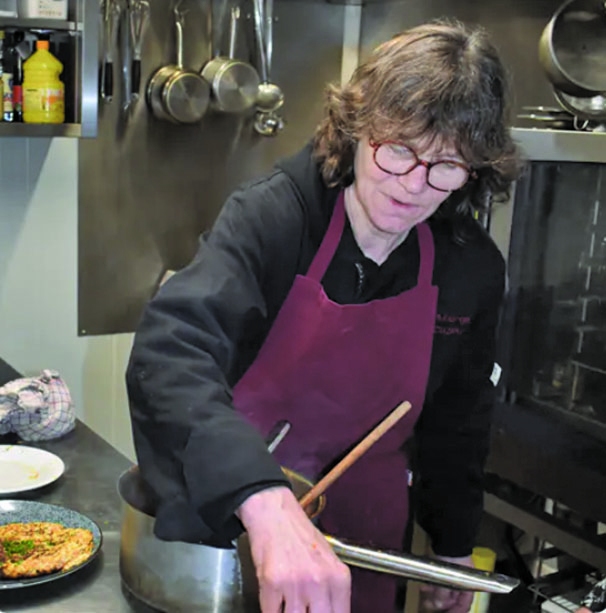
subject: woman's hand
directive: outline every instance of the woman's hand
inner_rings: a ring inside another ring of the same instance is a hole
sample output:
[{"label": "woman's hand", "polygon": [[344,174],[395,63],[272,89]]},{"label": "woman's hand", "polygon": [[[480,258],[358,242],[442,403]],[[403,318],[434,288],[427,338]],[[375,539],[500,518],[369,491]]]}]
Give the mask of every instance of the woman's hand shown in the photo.
[{"label": "woman's hand", "polygon": [[253,495],[242,504],[237,513],[247,531],[260,590],[260,603],[262,613],[349,613],[351,602],[351,579],[349,569],[338,559],[322,534],[310,521],[291,491],[283,486],[262,491]]},{"label": "woman's hand", "polygon": [[[462,591],[450,588],[431,585],[423,585],[421,588],[421,606],[420,611],[427,613],[438,611],[450,613],[466,613],[470,610],[474,595],[474,592]],[[436,559],[472,568],[474,567],[471,556],[459,558],[440,556],[435,556]]]},{"label": "woman's hand", "polygon": [[585,607],[581,607],[581,608],[576,610],[575,613],[591,613],[591,611]]}]

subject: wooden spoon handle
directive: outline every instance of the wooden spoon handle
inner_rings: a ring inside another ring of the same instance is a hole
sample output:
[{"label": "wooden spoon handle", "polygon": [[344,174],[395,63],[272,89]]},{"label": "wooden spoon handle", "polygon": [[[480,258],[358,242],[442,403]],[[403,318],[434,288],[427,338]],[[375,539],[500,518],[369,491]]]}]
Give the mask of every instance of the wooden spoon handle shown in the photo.
[{"label": "wooden spoon handle", "polygon": [[305,494],[299,499],[300,505],[304,508],[314,501],[318,497],[357,460],[390,429],[411,409],[411,405],[409,401],[405,401],[400,404],[382,421],[335,466]]}]

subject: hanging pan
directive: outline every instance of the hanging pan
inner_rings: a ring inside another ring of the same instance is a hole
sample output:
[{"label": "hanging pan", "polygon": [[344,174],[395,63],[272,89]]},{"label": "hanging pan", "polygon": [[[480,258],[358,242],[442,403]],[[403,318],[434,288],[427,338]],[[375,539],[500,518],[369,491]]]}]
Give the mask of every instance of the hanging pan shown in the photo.
[{"label": "hanging pan", "polygon": [[147,97],[148,103],[155,117],[159,119],[179,124],[191,124],[200,121],[206,112],[210,102],[210,88],[206,80],[197,72],[184,68],[183,61],[183,14],[179,10],[179,3],[172,9],[175,17],[177,52],[177,64],[165,66],[157,70],[152,76],[147,87]]},{"label": "hanging pan", "polygon": [[539,44],[539,60],[549,79],[556,89],[571,96],[586,98],[593,97],[606,91],[606,7],[603,0],[568,0],[555,13],[543,31]]},{"label": "hanging pan", "polygon": [[235,58],[238,24],[240,17],[240,11],[239,7],[232,7],[230,21],[229,52],[228,57],[218,55],[209,61],[202,70],[202,75],[211,86],[211,104],[214,109],[228,113],[240,113],[248,110],[254,105],[260,81],[257,72],[253,66],[246,62]]}]

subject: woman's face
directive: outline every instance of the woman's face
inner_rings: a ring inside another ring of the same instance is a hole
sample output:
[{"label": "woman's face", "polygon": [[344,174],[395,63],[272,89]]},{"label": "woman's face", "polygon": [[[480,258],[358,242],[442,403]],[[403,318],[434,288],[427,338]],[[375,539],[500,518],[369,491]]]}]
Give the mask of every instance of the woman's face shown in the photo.
[{"label": "woman's face", "polygon": [[[355,180],[353,186],[354,206],[358,209],[355,216],[369,227],[365,229],[375,235],[383,236],[388,240],[408,233],[411,228],[429,218],[439,207],[451,193],[435,189],[427,183],[427,168],[419,165],[407,174],[399,176],[387,173],[379,168],[374,161],[374,150],[366,136],[358,142],[354,162]],[[435,143],[428,146],[424,141],[405,143],[416,152],[419,159],[430,162],[441,160],[464,162],[454,148]]]}]

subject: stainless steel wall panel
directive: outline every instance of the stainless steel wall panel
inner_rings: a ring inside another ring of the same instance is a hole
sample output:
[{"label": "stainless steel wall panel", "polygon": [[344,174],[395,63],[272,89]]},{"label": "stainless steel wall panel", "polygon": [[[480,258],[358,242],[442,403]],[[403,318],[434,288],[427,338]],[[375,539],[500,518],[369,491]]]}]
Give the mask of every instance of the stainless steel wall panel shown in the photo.
[{"label": "stainless steel wall panel", "polygon": [[[276,159],[293,153],[309,139],[322,112],[322,92],[327,82],[340,80],[344,6],[277,1],[272,79],[284,90],[286,102],[282,110],[286,128],[275,139],[256,135],[252,129],[253,112],[242,117],[208,113],[199,125],[179,126],[155,120],[142,99],[127,114],[123,109],[125,83],[117,69],[115,73],[115,96],[113,102],[100,104],[98,139],[79,142],[79,334],[103,334],[133,331],[144,303],[150,298],[165,270],[182,268],[194,254],[200,233],[211,226],[229,192],[238,184],[269,170]],[[156,69],[175,60],[170,2],[152,0],[151,19],[143,51],[141,90]],[[209,58],[209,40],[207,34],[208,3],[189,0],[185,29],[185,63],[198,71]],[[250,16],[246,10],[238,52],[242,58],[256,61]],[[214,2],[215,26],[219,25],[222,3]]]}]

